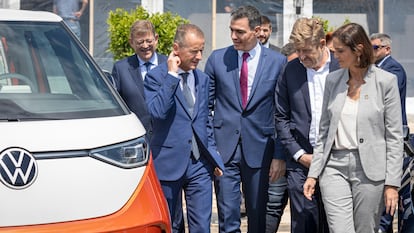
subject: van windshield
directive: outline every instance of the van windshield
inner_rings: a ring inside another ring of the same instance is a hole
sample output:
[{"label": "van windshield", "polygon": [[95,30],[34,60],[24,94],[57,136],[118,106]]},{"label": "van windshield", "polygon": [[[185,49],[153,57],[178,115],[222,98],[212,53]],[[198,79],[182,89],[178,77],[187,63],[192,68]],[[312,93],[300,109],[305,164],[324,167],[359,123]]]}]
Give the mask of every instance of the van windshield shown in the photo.
[{"label": "van windshield", "polygon": [[60,23],[30,22],[0,22],[0,120],[18,121],[22,120],[71,119],[103,117],[123,115],[129,112],[109,83],[87,52],[74,38],[68,31],[67,27]]}]

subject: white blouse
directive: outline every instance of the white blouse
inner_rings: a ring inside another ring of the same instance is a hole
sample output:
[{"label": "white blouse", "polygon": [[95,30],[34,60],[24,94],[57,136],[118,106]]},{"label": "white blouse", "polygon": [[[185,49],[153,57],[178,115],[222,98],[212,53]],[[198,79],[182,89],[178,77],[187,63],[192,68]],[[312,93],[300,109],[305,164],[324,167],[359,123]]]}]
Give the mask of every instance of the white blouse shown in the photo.
[{"label": "white blouse", "polygon": [[337,133],[336,134],[334,144],[332,149],[336,150],[351,149],[358,149],[357,138],[357,120],[358,106],[359,100],[354,100],[347,96],[345,102],[338,125]]}]

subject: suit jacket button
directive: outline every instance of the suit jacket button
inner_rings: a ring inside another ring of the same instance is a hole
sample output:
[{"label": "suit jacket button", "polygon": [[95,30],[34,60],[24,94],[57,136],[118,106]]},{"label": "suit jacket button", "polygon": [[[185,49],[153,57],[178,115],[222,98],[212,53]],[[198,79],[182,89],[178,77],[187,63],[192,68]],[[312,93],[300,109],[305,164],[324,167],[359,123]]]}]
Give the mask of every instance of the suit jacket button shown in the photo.
[{"label": "suit jacket button", "polygon": [[238,134],[239,134],[239,130],[236,130],[235,133]]},{"label": "suit jacket button", "polygon": [[188,140],[188,144],[192,144],[192,141],[190,140]]},{"label": "suit jacket button", "polygon": [[365,142],[364,141],[364,139],[360,138],[359,141],[361,143]]}]

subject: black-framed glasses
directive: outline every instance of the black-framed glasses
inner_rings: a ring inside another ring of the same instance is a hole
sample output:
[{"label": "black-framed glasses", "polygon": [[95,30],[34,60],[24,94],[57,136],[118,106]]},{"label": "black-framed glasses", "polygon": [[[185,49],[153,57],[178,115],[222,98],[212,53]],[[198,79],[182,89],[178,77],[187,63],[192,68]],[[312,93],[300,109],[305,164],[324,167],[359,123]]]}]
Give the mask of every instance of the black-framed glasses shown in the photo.
[{"label": "black-framed glasses", "polygon": [[134,41],[140,46],[144,45],[144,43],[148,43],[146,44],[151,45],[154,43],[155,39],[156,38],[151,39],[147,39],[143,40],[144,39]]},{"label": "black-framed glasses", "polygon": [[387,46],[381,45],[374,45],[372,46],[374,50],[377,50],[381,48],[382,48]]}]

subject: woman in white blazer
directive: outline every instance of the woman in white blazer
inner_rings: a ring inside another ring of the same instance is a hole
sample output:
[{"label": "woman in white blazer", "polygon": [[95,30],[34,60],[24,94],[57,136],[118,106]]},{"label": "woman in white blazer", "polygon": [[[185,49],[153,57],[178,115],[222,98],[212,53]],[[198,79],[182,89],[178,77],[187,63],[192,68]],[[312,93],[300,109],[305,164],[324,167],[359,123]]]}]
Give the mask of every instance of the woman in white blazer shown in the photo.
[{"label": "woman in white blazer", "polygon": [[369,39],[363,28],[359,24],[351,23],[338,28],[333,35],[333,43],[335,51],[335,57],[342,68],[329,74],[326,80],[324,95],[319,137],[314,153],[307,180],[304,185],[304,195],[311,200],[317,180],[319,183],[326,212],[330,233],[370,233],[377,232],[380,217],[385,204],[387,213],[394,214],[398,201],[398,188],[401,182],[401,173],[403,149],[401,110],[397,81],[396,76],[373,66],[373,50]]}]

